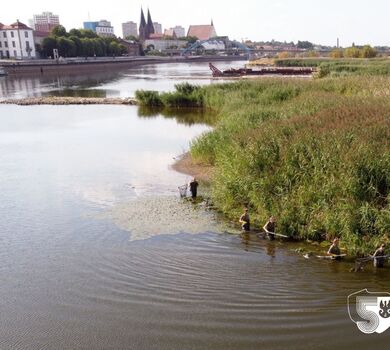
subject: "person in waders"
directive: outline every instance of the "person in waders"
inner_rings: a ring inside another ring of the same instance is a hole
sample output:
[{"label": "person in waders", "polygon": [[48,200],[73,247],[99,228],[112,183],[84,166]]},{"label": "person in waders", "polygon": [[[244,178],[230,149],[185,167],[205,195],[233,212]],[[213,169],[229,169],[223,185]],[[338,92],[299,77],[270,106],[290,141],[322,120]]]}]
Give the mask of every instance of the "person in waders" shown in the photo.
[{"label": "person in waders", "polygon": [[244,212],[241,216],[239,220],[240,223],[243,231],[248,232],[250,231],[250,218],[248,212],[248,208],[246,208],[245,207]]},{"label": "person in waders", "polygon": [[374,259],[374,267],[381,268],[383,268],[386,259],[385,256],[385,246],[383,243],[375,252],[373,255]]},{"label": "person in waders", "polygon": [[335,260],[341,260],[340,253],[341,255],[341,252],[339,246],[339,238],[334,238],[332,244],[327,253],[328,256],[334,256],[335,258]]},{"label": "person in waders", "polygon": [[276,218],[273,216],[272,215],[264,226],[263,229],[267,235],[267,236],[270,240],[274,240],[275,238]]},{"label": "person in waders", "polygon": [[199,185],[198,182],[197,183],[195,176],[192,181],[191,181],[189,185],[190,187],[190,191],[193,199],[195,199],[197,196],[197,189]]}]

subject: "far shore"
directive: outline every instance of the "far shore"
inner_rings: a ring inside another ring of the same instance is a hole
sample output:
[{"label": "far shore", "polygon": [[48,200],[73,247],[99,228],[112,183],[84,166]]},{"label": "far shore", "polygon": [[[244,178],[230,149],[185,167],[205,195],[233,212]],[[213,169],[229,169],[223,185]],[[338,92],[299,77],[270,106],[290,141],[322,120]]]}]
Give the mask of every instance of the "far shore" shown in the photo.
[{"label": "far shore", "polygon": [[221,56],[212,55],[208,56],[176,56],[170,57],[148,56],[134,56],[112,57],[104,57],[70,58],[58,60],[43,59],[27,60],[20,61],[0,60],[0,65],[9,76],[29,76],[59,74],[79,74],[83,72],[94,72],[108,70],[130,68],[144,65],[168,63],[181,63],[227,61],[243,61],[247,59],[245,56]]},{"label": "far shore", "polygon": [[109,98],[87,97],[56,97],[49,96],[45,97],[32,97],[17,99],[12,99],[0,100],[0,104],[8,104],[24,106],[41,105],[90,105],[94,104],[109,105],[136,105],[137,101],[133,98]]}]

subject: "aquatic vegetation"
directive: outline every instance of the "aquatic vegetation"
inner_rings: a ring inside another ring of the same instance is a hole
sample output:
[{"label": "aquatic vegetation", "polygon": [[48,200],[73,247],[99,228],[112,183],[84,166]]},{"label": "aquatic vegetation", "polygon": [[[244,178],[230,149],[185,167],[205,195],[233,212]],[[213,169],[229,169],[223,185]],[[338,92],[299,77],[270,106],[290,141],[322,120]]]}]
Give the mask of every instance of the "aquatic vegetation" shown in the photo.
[{"label": "aquatic vegetation", "polygon": [[141,106],[154,107],[179,108],[186,107],[196,108],[200,108],[204,107],[204,99],[203,90],[198,86],[187,83],[180,84],[175,84],[175,92],[164,92],[137,90],[136,93],[136,98]]},{"label": "aquatic vegetation", "polygon": [[293,58],[291,59],[281,59],[275,60],[275,65],[281,67],[318,67],[318,77],[321,78],[328,76],[362,75],[375,76],[390,76],[390,58],[361,59],[357,58],[353,59],[347,58],[334,59],[330,58],[309,58],[301,59]]},{"label": "aquatic vegetation", "polygon": [[390,94],[390,77],[347,77],[309,80],[264,79],[203,87],[205,105],[218,111],[218,122],[216,128],[193,141],[191,149],[192,157],[200,162],[212,164],[215,168],[212,190],[213,202],[231,219],[238,218],[243,205],[249,206],[255,225],[262,225],[270,214],[277,215],[279,232],[300,239],[323,240],[340,235],[351,253],[370,252],[380,241],[389,241],[390,225]]}]

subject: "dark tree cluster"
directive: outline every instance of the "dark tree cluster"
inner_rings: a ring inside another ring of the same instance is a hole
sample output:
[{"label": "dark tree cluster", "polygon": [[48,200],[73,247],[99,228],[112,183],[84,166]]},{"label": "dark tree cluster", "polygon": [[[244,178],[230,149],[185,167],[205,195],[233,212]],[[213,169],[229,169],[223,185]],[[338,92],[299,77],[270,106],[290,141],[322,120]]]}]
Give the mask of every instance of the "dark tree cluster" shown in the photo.
[{"label": "dark tree cluster", "polygon": [[106,56],[118,56],[126,53],[127,51],[125,46],[121,44],[116,37],[99,37],[94,31],[83,29],[71,29],[68,33],[63,26],[59,25],[54,28],[50,34],[50,36],[44,39],[42,43],[41,51],[44,56],[49,57],[53,56],[53,49],[58,49],[60,56],[64,57],[95,56],[99,57]]}]

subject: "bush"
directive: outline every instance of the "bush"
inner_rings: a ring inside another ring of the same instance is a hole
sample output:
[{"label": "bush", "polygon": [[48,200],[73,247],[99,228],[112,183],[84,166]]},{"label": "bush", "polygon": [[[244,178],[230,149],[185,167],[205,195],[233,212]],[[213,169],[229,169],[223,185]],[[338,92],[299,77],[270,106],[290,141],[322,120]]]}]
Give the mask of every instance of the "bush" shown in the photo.
[{"label": "bush", "polygon": [[135,94],[135,96],[140,105],[143,106],[155,107],[159,107],[163,106],[163,103],[158,92],[156,91],[151,91],[137,90]]},{"label": "bush", "polygon": [[140,90],[136,91],[136,98],[141,105],[150,107],[157,106],[163,106],[169,108],[192,107],[196,108],[200,108],[204,107],[204,97],[203,92],[198,86],[192,85],[188,83],[184,83],[175,85],[175,90],[177,91],[172,92],[160,93],[153,91],[144,91]]}]

